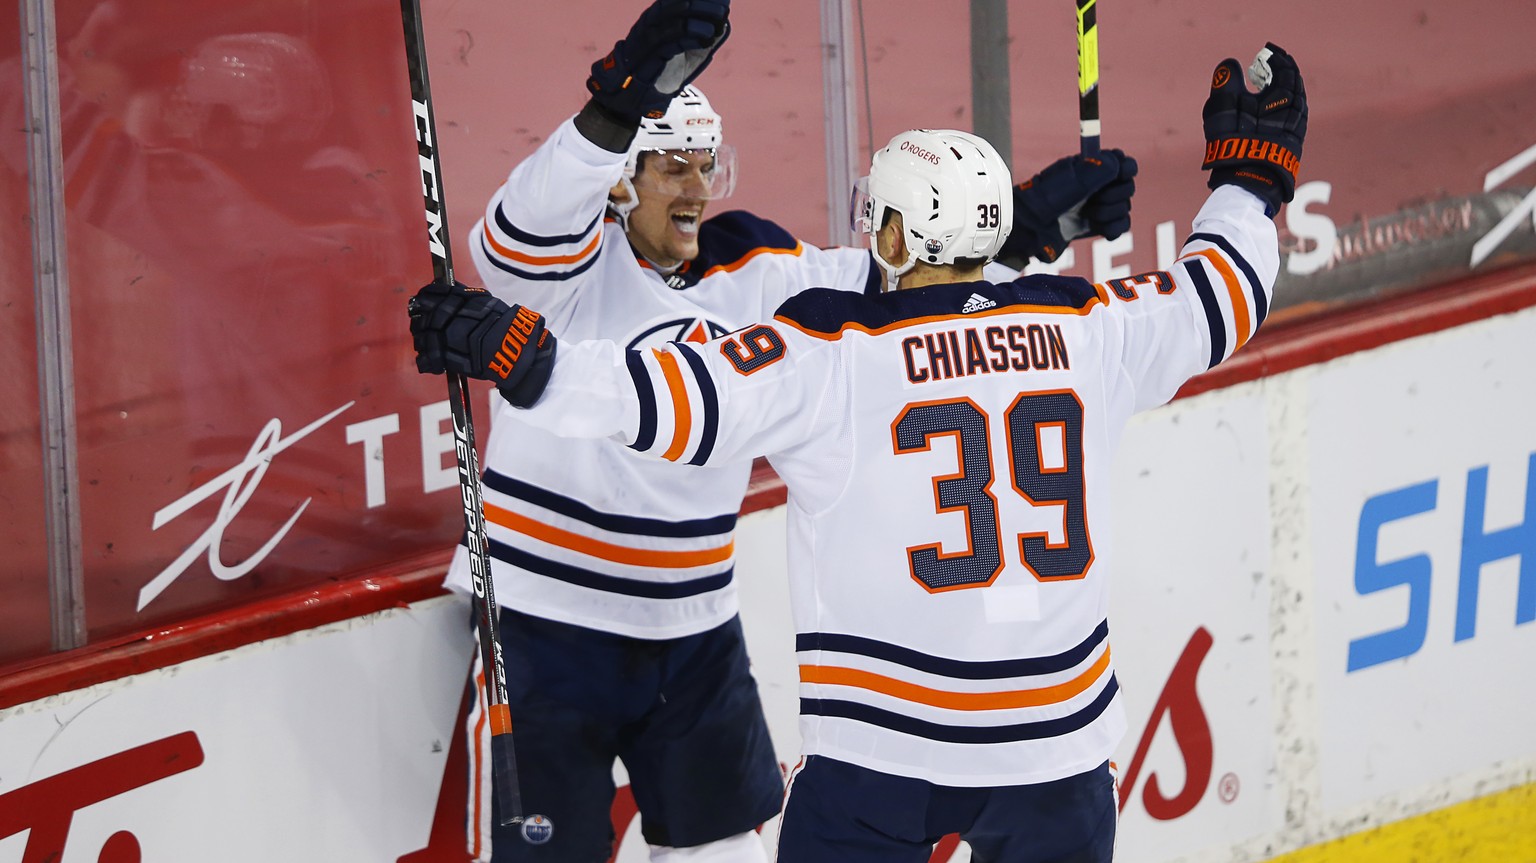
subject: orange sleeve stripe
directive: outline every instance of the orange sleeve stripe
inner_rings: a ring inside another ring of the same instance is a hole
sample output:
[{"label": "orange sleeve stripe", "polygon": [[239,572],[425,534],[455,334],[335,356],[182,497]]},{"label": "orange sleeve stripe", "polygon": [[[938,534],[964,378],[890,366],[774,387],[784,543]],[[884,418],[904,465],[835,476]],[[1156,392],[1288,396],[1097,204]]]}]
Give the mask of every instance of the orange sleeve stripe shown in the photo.
[{"label": "orange sleeve stripe", "polygon": [[785,254],[799,257],[803,252],[803,244],[797,240],[794,249],[788,249],[777,247],[758,247],[751,250],[735,261],[730,263],[717,265],[709,268],[701,277],[706,277],[718,272],[732,272],[742,267],[752,259],[763,254]]},{"label": "orange sleeve stripe", "polygon": [[879,335],[906,328],[921,326],[937,322],[962,319],[973,320],[992,316],[1011,315],[1022,313],[1087,316],[1096,305],[1108,305],[1101,290],[1098,296],[1078,308],[1052,306],[1018,305],[1003,306],[997,309],[962,315],[937,315],[906,319],[880,327],[871,327],[856,323],[845,323],[836,333],[809,329],[792,319],[782,315],[775,315],[774,319],[811,337],[829,341],[840,340],[847,332],[856,331],[871,335]]},{"label": "orange sleeve stripe", "polygon": [[593,557],[622,564],[662,568],[683,568],[716,564],[729,560],[734,553],[734,541],[716,547],[690,551],[673,551],[640,549],[608,543],[548,525],[489,503],[484,503],[486,519],[495,524],[548,543]]},{"label": "orange sleeve stripe", "polygon": [[675,356],[668,351],[654,350],[668,387],[674,410],[674,430],[672,442],[662,458],[675,462],[682,456],[691,433],[691,409],[686,388]]},{"label": "orange sleeve stripe", "polygon": [[1194,253],[1208,259],[1224,280],[1233,305],[1237,336],[1234,350],[1241,347],[1251,337],[1251,328],[1249,318],[1249,307],[1247,297],[1237,276],[1225,258],[1215,250],[1203,249]]},{"label": "orange sleeve stripe", "polygon": [[603,234],[602,230],[596,231],[586,247],[572,255],[539,256],[531,255],[514,250],[499,243],[492,234],[489,223],[484,223],[483,230],[486,241],[497,254],[518,262],[535,265],[556,265],[577,263],[591,256],[599,246]]},{"label": "orange sleeve stripe", "polygon": [[1076,677],[1058,685],[1036,689],[993,692],[956,692],[933,689],[872,672],[842,667],[800,665],[800,678],[802,683],[839,685],[855,687],[934,707],[965,711],[1012,709],[1044,706],[1061,703],[1085,691],[1104,674],[1111,661],[1108,648],[1091,667]]}]

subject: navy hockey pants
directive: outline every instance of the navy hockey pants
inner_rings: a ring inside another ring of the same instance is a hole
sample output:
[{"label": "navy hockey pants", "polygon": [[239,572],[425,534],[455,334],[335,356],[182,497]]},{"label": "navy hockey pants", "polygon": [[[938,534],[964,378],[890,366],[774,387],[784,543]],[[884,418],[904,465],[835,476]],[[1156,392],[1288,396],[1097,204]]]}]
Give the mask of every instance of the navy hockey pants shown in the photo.
[{"label": "navy hockey pants", "polygon": [[780,827],[777,858],[780,863],[926,863],[940,838],[957,833],[970,844],[974,863],[1110,863],[1117,819],[1116,793],[1107,764],[1082,774],[1035,785],[970,788],[935,785],[918,779],[894,776],[813,754],[792,777]]},{"label": "navy hockey pants", "polygon": [[705,633],[669,640],[637,639],[547,620],[504,609],[499,617],[524,812],[546,815],[553,824],[552,835],[544,845],[526,842],[517,827],[493,828],[493,862],[606,863],[615,843],[609,815],[615,794],[612,772],[615,757],[623,761],[640,814],[642,835],[649,844],[691,847],[753,830],[779,812],[784,785],[747,659],[739,617]]}]

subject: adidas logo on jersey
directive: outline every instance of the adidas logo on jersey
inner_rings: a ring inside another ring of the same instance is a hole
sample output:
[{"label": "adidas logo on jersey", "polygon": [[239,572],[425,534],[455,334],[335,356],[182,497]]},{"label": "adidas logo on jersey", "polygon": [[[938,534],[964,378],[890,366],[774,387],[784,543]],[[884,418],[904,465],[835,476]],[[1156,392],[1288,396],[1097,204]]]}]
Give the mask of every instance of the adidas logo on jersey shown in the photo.
[{"label": "adidas logo on jersey", "polygon": [[961,310],[961,314],[970,314],[985,309],[996,307],[997,303],[992,300],[975,293],[973,293],[966,301]]}]

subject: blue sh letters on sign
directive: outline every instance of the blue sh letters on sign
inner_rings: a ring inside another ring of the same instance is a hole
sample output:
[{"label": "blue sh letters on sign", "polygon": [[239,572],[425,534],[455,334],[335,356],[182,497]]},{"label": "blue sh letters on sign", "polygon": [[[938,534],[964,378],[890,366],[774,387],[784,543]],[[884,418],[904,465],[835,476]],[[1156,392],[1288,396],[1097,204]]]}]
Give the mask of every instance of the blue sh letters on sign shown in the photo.
[{"label": "blue sh letters on sign", "polygon": [[[1437,479],[1374,495],[1362,505],[1358,522],[1354,571],[1354,590],[1361,597],[1401,587],[1408,587],[1407,615],[1403,625],[1350,640],[1346,668],[1351,673],[1414,654],[1423,647],[1429,634],[1430,602],[1434,571],[1432,557],[1426,552],[1387,561],[1378,561],[1378,538],[1383,527],[1389,523],[1436,511],[1441,481]],[[1467,641],[1475,636],[1483,566],[1507,558],[1518,558],[1518,582],[1513,625],[1520,626],[1536,620],[1536,452],[1527,459],[1523,516],[1520,522],[1490,531],[1486,525],[1489,473],[1487,465],[1468,470],[1456,584],[1454,642]]]}]

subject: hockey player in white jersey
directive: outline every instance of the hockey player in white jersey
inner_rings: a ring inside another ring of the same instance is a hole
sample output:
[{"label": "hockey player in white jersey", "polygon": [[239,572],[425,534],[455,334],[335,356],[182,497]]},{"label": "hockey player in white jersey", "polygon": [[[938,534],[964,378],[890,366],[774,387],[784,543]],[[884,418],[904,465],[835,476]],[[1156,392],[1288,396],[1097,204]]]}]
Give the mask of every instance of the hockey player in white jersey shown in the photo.
[{"label": "hockey player in white jersey", "polygon": [[792,776],[780,830],[779,859],[787,861],[925,861],[934,841],[951,832],[966,838],[977,861],[1109,861],[1117,804],[1107,760],[1125,729],[1108,637],[1108,584],[1123,562],[1110,542],[1109,471],[1117,440],[1132,414],[1167,402],[1187,379],[1223,361],[1246,342],[1265,319],[1279,260],[1273,215],[1292,195],[1308,116],[1302,79],[1293,58],[1271,44],[1259,56],[1269,80],[1255,97],[1234,59],[1218,65],[1204,112],[1211,193],[1173,267],[1100,284],[1069,277],[1029,276],[1001,286],[982,280],[981,267],[1004,247],[1012,222],[1009,170],[988,143],[958,130],[901,134],[876,156],[854,212],[894,293],[809,290],[787,300],[770,320],[699,345],[682,342],[641,350],[607,340],[555,340],[540,317],[463,285],[423,287],[410,306],[419,367],[491,379],[528,420],[561,435],[614,440],[664,462],[714,465],[765,453],[788,486],[789,566],[801,685],[802,764]]},{"label": "hockey player in white jersey", "polygon": [[[498,411],[487,446],[484,494],[491,556],[525,807],[549,816],[556,828],[549,843],[532,848],[513,830],[490,830],[491,801],[477,800],[472,850],[499,863],[522,859],[603,863],[611,852],[612,765],[616,757],[625,763],[653,859],[751,861],[763,857],[754,829],[779,810],[784,785],[743,648],[734,583],[733,530],[750,474],[750,456],[647,462],[613,440],[567,440],[529,422],[508,406]],[[586,106],[513,170],[468,236],[474,262],[491,295],[540,310],[564,339],[605,338],[629,350],[706,341],[768,316],[789,297],[812,287],[877,293],[883,277],[866,249],[816,249],[766,219],[738,210],[705,216],[733,187],[735,163],[718,114],[693,81],[729,32],[727,0],[656,0],[609,55],[593,64]],[[1135,162],[1115,150],[1099,158],[1065,157],[1016,191],[1022,216],[1010,246],[1016,257],[1052,258],[1075,236],[1116,236],[1128,228]],[[450,569],[449,585],[468,590],[467,559],[461,550]]]}]

